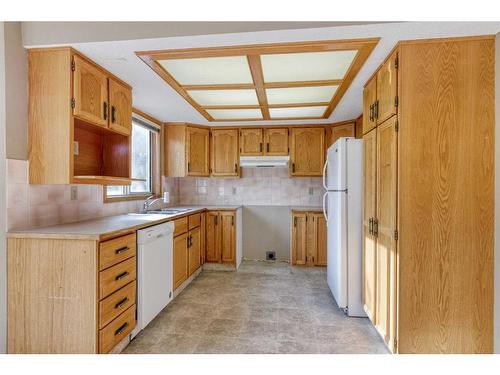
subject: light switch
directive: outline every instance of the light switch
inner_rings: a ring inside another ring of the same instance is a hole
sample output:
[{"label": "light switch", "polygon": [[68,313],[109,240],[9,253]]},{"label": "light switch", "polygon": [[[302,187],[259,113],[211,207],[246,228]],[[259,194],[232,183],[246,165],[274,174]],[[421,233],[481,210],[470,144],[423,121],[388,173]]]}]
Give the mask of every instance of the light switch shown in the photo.
[{"label": "light switch", "polygon": [[71,195],[70,199],[73,200],[77,200],[78,198],[78,187],[76,186],[71,186],[71,190],[70,190],[71,192],[70,197]]}]

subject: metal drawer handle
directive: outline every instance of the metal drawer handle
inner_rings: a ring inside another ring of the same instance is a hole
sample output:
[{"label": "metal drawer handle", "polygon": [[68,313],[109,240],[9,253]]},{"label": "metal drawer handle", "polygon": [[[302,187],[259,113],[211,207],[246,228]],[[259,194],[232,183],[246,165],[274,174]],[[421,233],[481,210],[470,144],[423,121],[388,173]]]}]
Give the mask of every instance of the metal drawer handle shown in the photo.
[{"label": "metal drawer handle", "polygon": [[115,249],[115,254],[120,254],[125,252],[129,250],[130,248],[127,246],[123,247],[122,247],[116,250]]},{"label": "metal drawer handle", "polygon": [[128,321],[127,323],[126,321],[123,325],[118,328],[115,332],[115,336],[117,336],[124,332],[124,331],[129,325]]},{"label": "metal drawer handle", "polygon": [[124,305],[129,301],[128,297],[126,297],[124,298],[115,305],[115,309],[119,309],[120,308]]},{"label": "metal drawer handle", "polygon": [[126,271],[120,274],[115,277],[115,281],[121,280],[122,279],[128,276],[130,274],[128,273],[130,272]]},{"label": "metal drawer handle", "polygon": [[111,106],[111,119],[112,123],[115,123],[116,121],[116,110],[115,106]]}]

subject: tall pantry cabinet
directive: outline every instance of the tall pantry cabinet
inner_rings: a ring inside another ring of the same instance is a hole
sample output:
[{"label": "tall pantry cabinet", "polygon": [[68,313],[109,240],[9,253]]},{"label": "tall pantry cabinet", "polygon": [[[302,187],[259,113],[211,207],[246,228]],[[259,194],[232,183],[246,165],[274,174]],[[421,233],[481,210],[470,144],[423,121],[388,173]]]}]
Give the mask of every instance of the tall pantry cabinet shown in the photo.
[{"label": "tall pantry cabinet", "polygon": [[391,351],[401,353],[491,353],[493,349],[493,232],[494,106],[494,36],[400,42],[365,87],[364,100],[364,244],[363,248],[364,288],[364,304],[366,312]]}]

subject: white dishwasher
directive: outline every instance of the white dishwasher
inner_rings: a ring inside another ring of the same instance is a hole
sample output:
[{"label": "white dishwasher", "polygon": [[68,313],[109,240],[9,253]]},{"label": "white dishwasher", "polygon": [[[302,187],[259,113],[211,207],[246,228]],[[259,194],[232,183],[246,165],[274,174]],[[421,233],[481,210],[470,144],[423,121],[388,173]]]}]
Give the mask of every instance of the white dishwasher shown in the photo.
[{"label": "white dishwasher", "polygon": [[138,247],[137,264],[137,326],[131,334],[133,338],[152,321],[158,314],[173,298],[173,240],[174,224],[173,221],[153,226],[137,231],[137,243]]}]

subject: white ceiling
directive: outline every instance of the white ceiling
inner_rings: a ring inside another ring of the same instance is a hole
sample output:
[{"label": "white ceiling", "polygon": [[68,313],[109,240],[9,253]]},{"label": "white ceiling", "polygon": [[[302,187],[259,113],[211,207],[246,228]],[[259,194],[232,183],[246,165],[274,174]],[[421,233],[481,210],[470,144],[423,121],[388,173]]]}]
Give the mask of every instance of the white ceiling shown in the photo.
[{"label": "white ceiling", "polygon": [[[226,126],[236,124],[273,124],[314,123],[329,123],[357,118],[362,112],[362,92],[364,84],[398,41],[403,40],[442,37],[493,34],[500,33],[500,22],[405,22],[303,29],[264,31],[175,37],[82,43],[64,43],[70,45],[133,86],[133,106],[165,122],[187,122],[211,125]],[[324,120],[266,121],[237,122],[225,123],[209,122],[143,62],[135,55],[135,51],[242,45],[272,43],[346,39],[380,37],[380,41],[330,117]]]}]

